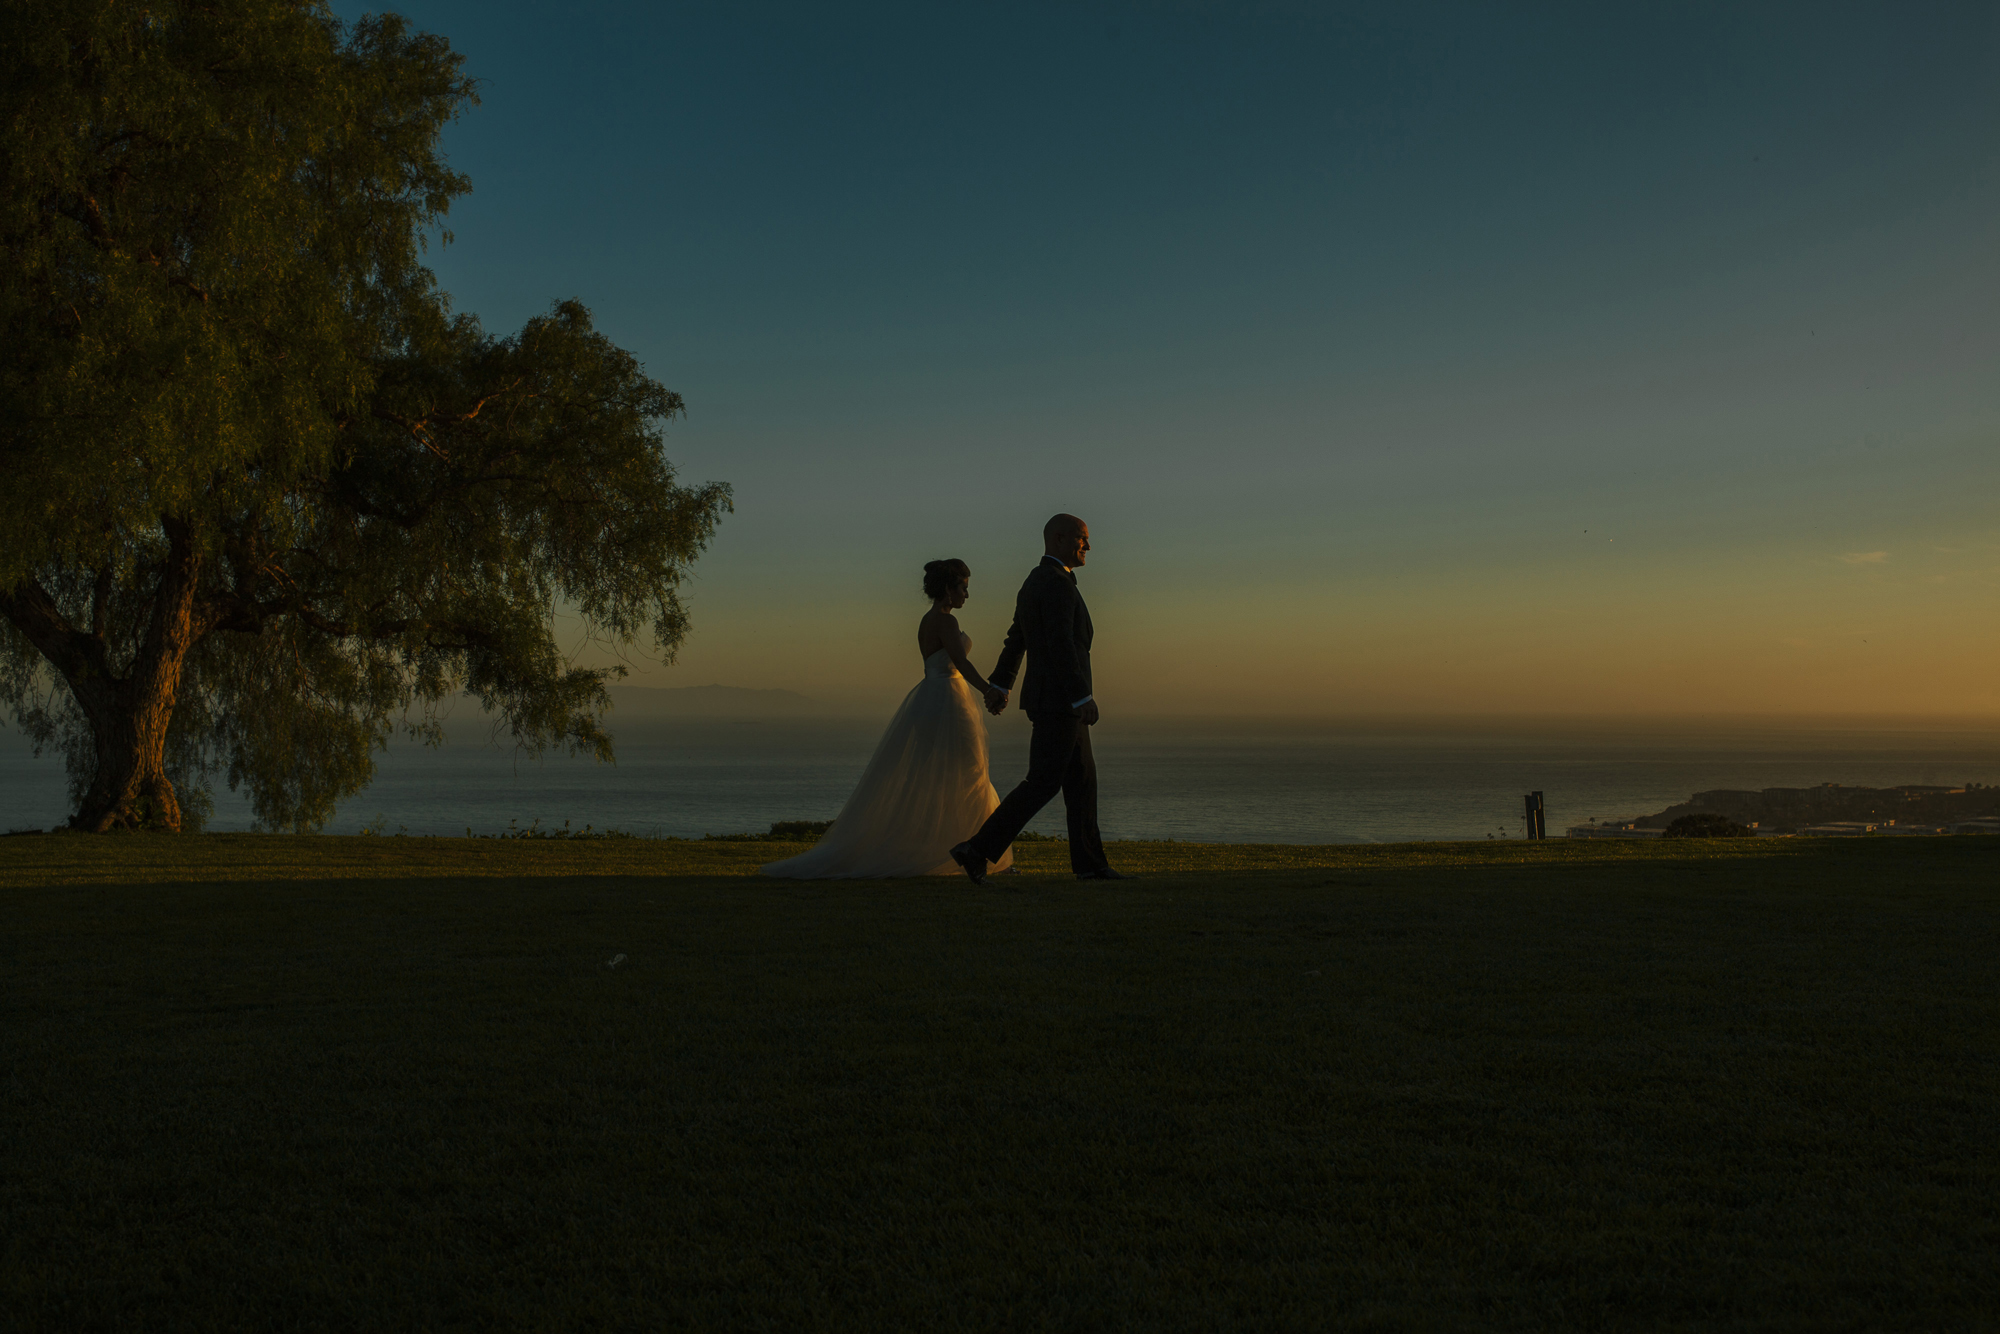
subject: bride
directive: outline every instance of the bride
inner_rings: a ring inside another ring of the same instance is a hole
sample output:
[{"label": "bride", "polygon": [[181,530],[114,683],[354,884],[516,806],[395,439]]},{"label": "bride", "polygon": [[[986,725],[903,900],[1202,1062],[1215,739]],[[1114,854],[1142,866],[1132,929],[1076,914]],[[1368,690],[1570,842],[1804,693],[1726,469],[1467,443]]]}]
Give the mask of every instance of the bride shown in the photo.
[{"label": "bride", "polygon": [[[788,878],[870,878],[961,874],[948,851],[979,827],[1000,802],[988,776],[988,737],[980,703],[997,713],[1004,707],[1007,695],[981,677],[969,662],[970,638],[960,631],[953,613],[969,598],[969,566],[956,559],[928,562],[922,587],[933,603],[918,625],[918,646],[924,658],[924,677],[905,697],[854,790],[825,837],[808,853],[760,867],[764,875]],[[988,869],[999,872],[1011,866],[1011,850]]]}]

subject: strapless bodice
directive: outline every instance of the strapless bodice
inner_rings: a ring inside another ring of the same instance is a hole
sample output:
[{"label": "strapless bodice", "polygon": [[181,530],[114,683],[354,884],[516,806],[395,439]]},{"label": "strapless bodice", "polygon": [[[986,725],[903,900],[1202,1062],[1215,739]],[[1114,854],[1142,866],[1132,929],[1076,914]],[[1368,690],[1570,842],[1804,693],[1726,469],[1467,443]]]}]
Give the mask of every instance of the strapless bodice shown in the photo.
[{"label": "strapless bodice", "polygon": [[[960,676],[948,649],[940,648],[926,658],[924,664],[926,678],[956,678]],[[971,641],[969,635],[961,633],[961,654],[966,656],[970,655]]]}]

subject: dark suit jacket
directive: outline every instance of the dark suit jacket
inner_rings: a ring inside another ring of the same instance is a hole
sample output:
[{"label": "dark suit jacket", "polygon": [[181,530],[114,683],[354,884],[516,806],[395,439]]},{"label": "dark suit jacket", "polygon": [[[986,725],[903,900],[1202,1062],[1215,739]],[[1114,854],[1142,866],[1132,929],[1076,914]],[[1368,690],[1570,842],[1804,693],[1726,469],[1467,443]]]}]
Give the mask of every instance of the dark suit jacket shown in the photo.
[{"label": "dark suit jacket", "polygon": [[1072,575],[1046,559],[1029,574],[1017,596],[1016,611],[991,682],[1011,691],[1025,651],[1029,670],[1018,702],[1030,717],[1069,714],[1077,701],[1093,694],[1089,653],[1094,633],[1090,617]]}]

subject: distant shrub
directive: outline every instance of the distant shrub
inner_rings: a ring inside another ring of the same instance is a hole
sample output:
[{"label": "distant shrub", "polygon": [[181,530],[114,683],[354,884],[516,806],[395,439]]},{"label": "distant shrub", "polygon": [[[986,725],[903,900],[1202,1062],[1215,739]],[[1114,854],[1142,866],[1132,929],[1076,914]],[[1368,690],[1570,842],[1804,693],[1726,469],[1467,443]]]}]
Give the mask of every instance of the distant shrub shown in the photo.
[{"label": "distant shrub", "polygon": [[832,826],[832,821],[793,820],[774,822],[767,833],[706,834],[703,841],[754,842],[818,842]]},{"label": "distant shrub", "polygon": [[1066,835],[1047,835],[1031,830],[1024,830],[1016,836],[1015,842],[1046,842],[1067,841]]},{"label": "distant shrub", "polygon": [[1667,838],[1723,838],[1752,836],[1751,831],[1723,815],[1711,813],[1695,813],[1676,818],[1663,831],[1661,836]]},{"label": "distant shrub", "polygon": [[[519,827],[517,821],[510,819],[509,828],[494,835],[482,836],[503,839],[556,840],[594,840],[635,838],[631,833],[614,829],[598,831],[588,824],[580,830],[571,830],[566,819],[562,830],[542,829],[537,818],[527,827]],[[366,834],[378,832],[377,830],[364,828],[362,832]],[[468,837],[473,837],[468,828]]]}]

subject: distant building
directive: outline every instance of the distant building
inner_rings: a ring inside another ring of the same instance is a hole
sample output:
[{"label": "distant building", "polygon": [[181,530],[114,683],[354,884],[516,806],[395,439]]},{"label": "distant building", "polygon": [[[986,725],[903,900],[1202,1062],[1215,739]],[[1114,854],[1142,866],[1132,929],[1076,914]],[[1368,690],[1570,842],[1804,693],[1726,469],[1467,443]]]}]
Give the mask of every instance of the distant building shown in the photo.
[{"label": "distant building", "polygon": [[1657,838],[1664,832],[1658,828],[1642,828],[1635,824],[1635,820],[1614,820],[1568,827],[1565,832],[1565,837],[1588,839],[1612,839]]},{"label": "distant building", "polygon": [[1844,837],[1859,836],[1875,832],[1879,827],[1877,823],[1860,821],[1832,821],[1801,828],[1798,832],[1800,836],[1813,837]]}]

